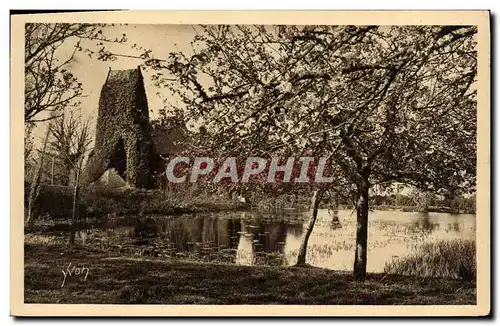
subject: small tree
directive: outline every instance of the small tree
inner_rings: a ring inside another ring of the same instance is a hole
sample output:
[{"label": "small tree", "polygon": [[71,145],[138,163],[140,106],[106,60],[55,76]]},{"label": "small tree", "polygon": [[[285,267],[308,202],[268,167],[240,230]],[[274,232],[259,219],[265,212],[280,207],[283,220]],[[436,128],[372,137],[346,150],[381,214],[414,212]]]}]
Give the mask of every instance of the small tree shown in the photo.
[{"label": "small tree", "polygon": [[62,171],[63,185],[70,185],[72,180],[72,185],[74,189],[72,218],[75,219],[76,210],[79,197],[80,187],[80,175],[82,171],[84,161],[92,140],[90,132],[90,120],[77,115],[72,110],[53,120],[48,145],[48,150],[52,157],[57,160],[57,166]]},{"label": "small tree", "polygon": [[74,176],[75,174],[74,183],[73,205],[72,212],[72,221],[74,221],[78,218],[77,213],[78,205],[80,197],[80,178],[82,171],[85,158],[89,150],[89,146],[91,141],[91,137],[89,125],[89,121],[85,120],[81,125],[77,134],[76,139],[76,144],[77,154],[74,159]]},{"label": "small tree", "polygon": [[395,182],[414,186],[422,190],[441,193],[450,189],[472,190],[475,186],[476,140],[476,93],[474,86],[477,66],[474,37],[476,27],[458,26],[454,27],[413,26],[409,27],[396,27],[374,34],[366,55],[360,57],[342,72],[348,76],[346,86],[356,91],[348,95],[347,102],[355,101],[367,91],[377,96],[368,99],[367,109],[362,111],[360,122],[345,130],[341,150],[334,158],[346,177],[357,187],[353,194],[356,199],[357,222],[354,273],[355,277],[362,278],[366,275],[369,191],[373,185],[389,186]]},{"label": "small tree", "polygon": [[56,170],[51,172],[58,174],[58,183],[66,186],[70,185],[71,178],[75,171],[74,170],[77,165],[78,160],[83,156],[90,142],[90,138],[86,140],[87,144],[80,144],[81,133],[88,133],[89,120],[84,118],[80,115],[75,115],[75,111],[70,111],[57,118],[53,121],[48,144],[47,152],[52,157]]},{"label": "small tree", "polygon": [[[78,105],[78,98],[82,95],[83,89],[82,85],[72,73],[67,69],[67,65],[73,60],[77,52],[83,52],[91,56],[97,54],[98,59],[105,55],[104,42],[112,42],[121,43],[126,42],[125,34],[120,38],[111,39],[104,36],[102,30],[104,25],[100,24],[60,23],[26,23],[25,28],[25,55],[24,59],[25,67],[25,123],[32,123],[55,118],[61,115],[64,109]],[[73,48],[68,53],[63,46],[66,42],[73,42]],[[94,45],[83,46],[85,40],[93,41]]]},{"label": "small tree", "polygon": [[39,195],[40,191],[43,168],[49,136],[51,131],[52,124],[49,121],[42,143],[42,147],[39,153],[38,161],[36,167],[35,171],[32,172],[32,176],[29,189],[28,202],[28,207],[26,219],[26,223],[28,224],[32,221],[33,215],[34,206],[37,199]]},{"label": "small tree", "polygon": [[25,124],[24,143],[24,156],[25,176],[25,180],[29,180],[32,175],[34,168],[35,163],[34,162],[34,144],[35,144],[33,136],[33,130],[34,124]]}]

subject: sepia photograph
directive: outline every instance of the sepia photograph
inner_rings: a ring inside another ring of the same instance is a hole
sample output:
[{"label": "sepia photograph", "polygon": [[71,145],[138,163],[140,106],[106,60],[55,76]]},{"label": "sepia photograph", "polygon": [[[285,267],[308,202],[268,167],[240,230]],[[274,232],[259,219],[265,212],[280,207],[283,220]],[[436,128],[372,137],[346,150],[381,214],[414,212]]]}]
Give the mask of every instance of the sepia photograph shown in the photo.
[{"label": "sepia photograph", "polygon": [[490,314],[490,86],[489,11],[452,12],[282,12],[197,12],[91,12],[11,16],[12,101],[11,108],[12,161],[11,264],[11,313],[17,315],[227,315],[395,315],[474,316]]}]

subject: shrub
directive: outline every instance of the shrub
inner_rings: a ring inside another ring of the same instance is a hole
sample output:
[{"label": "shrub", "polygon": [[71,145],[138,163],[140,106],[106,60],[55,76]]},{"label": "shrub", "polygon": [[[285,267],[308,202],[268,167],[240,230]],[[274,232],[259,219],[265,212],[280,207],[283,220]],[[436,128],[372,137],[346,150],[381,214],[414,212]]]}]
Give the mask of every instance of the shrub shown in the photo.
[{"label": "shrub", "polygon": [[[72,187],[64,186],[41,185],[39,194],[34,204],[33,211],[35,216],[49,216],[55,219],[66,219],[72,216],[73,202],[73,193],[74,189]],[[77,207],[79,215],[85,214],[85,206],[81,203]],[[25,191],[25,207],[27,208],[28,203],[29,191]]]},{"label": "shrub", "polygon": [[390,274],[410,275],[428,277],[437,277],[458,278],[466,280],[475,280],[476,276],[476,256],[475,241],[471,240],[443,240],[424,244],[413,254],[395,259],[391,262],[385,265],[384,272]]},{"label": "shrub", "polygon": [[[102,187],[89,187],[81,189],[78,211],[78,218],[100,218],[112,214],[116,216],[168,214],[177,214],[240,209],[248,206],[230,199],[212,195],[200,195],[196,196],[189,193],[164,190],[145,191],[138,189],[131,189],[121,190]],[[67,219],[72,216],[73,196],[73,187],[61,186],[42,185],[40,194],[35,204],[34,211],[36,217],[46,216],[52,219]],[[25,207],[27,204],[27,196],[29,192],[25,192]]]}]

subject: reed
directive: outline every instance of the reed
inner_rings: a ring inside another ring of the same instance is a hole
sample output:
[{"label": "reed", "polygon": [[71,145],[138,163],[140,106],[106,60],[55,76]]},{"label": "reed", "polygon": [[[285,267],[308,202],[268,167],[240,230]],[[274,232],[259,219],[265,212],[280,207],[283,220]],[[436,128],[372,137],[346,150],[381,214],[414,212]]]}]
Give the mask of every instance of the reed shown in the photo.
[{"label": "reed", "polygon": [[428,277],[438,277],[457,278],[467,280],[475,280],[476,276],[476,248],[475,241],[458,239],[454,240],[443,240],[431,243],[427,243],[418,248],[415,252],[407,256],[397,258],[385,265],[384,272],[390,274],[408,275]]}]

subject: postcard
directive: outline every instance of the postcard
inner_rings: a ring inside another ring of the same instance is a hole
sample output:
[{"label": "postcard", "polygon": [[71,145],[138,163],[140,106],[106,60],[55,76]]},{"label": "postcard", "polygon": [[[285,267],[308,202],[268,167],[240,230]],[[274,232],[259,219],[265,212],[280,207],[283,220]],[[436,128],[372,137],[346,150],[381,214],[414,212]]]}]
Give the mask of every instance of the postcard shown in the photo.
[{"label": "postcard", "polygon": [[490,314],[490,24],[488,11],[114,11],[11,15],[11,316],[485,316]]}]

